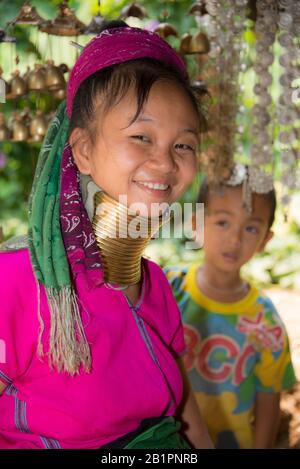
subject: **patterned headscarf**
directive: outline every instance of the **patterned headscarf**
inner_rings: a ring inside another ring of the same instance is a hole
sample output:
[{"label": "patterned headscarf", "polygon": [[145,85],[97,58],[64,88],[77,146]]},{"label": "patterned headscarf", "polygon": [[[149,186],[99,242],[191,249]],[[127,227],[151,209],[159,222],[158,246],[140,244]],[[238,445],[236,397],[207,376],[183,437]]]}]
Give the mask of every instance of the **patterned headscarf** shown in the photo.
[{"label": "patterned headscarf", "polygon": [[[172,66],[186,79],[187,75],[184,63],[174,50],[162,39],[154,33],[136,28],[122,27],[106,30],[92,40],[83,50],[72,70],[68,85],[67,102],[60,105],[47,133],[40,153],[29,203],[29,246],[32,264],[38,283],[45,287],[51,316],[50,343],[48,356],[49,364],[58,370],[74,374],[79,373],[81,366],[88,372],[91,368],[91,355],[84,331],[73,285],[73,276],[83,271],[91,285],[100,284],[103,280],[100,256],[89,219],[81,197],[79,172],[74,162],[71,148],[68,142],[69,120],[72,114],[73,101],[80,84],[87,78],[96,72],[109,66],[140,58],[153,58]],[[39,341],[39,352],[42,356],[41,338],[43,324],[41,319],[41,331]]]}]

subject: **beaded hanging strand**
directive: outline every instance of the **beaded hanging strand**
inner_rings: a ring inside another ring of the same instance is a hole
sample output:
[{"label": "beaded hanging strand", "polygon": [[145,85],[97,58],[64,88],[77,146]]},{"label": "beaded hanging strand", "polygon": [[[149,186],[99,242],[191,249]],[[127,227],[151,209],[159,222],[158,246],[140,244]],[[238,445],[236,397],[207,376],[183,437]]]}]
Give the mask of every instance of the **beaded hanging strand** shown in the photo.
[{"label": "beaded hanging strand", "polygon": [[283,193],[281,199],[283,206],[286,207],[290,201],[290,192],[300,186],[300,173],[297,169],[300,158],[299,140],[300,138],[300,128],[299,124],[300,110],[296,103],[298,97],[297,92],[293,87],[293,81],[299,78],[299,65],[296,64],[300,57],[299,49],[300,27],[300,4],[291,0],[279,0],[279,24],[280,32],[279,41],[282,51],[279,60],[280,65],[283,72],[280,77],[281,92],[277,109],[277,113],[280,131],[278,136],[281,155],[281,180],[283,188]]},{"label": "beaded hanging strand", "polygon": [[230,176],[233,167],[235,151],[239,138],[239,132],[243,131],[242,126],[236,124],[241,120],[239,115],[240,109],[239,97],[241,88],[239,82],[240,72],[245,68],[243,56],[244,47],[243,36],[245,25],[247,0],[240,0],[233,2],[226,0],[206,0],[206,11],[210,15],[209,20],[205,18],[207,34],[210,40],[210,50],[209,55],[211,63],[215,70],[215,74],[218,78],[217,83],[212,85],[213,91],[217,101],[213,105],[211,110],[212,118],[211,143],[207,152],[203,152],[202,165],[206,172],[211,183],[217,185]]}]

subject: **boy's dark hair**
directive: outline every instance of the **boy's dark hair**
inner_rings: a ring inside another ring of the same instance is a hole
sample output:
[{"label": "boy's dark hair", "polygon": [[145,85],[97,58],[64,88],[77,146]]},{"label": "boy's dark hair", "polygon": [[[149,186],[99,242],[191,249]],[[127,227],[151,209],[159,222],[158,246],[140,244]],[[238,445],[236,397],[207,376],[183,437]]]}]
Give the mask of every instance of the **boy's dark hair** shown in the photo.
[{"label": "boy's dark hair", "polygon": [[[276,204],[276,193],[274,189],[267,193],[261,194],[259,195],[263,196],[268,203],[270,208],[270,213],[268,223],[269,230],[272,226],[275,218]],[[207,179],[207,177],[206,176],[201,184],[197,200],[198,203],[202,203],[206,205],[208,202],[211,189]],[[225,186],[220,186],[220,190],[223,187],[231,187],[233,186],[229,186],[223,185]],[[234,187],[238,187],[240,186],[236,186]]]},{"label": "boy's dark hair", "polygon": [[[194,89],[190,83],[182,78],[178,70],[166,64],[154,59],[146,58],[142,59],[137,59],[108,67],[97,72],[86,79],[80,86],[75,96],[73,104],[72,115],[70,121],[69,136],[76,127],[84,129],[89,129],[92,140],[95,138],[95,130],[91,127],[95,117],[97,99],[100,95],[103,99],[100,110],[104,113],[118,103],[126,94],[132,85],[135,86],[137,98],[137,110],[132,122],[136,120],[141,112],[144,104],[154,83],[162,80],[179,84],[190,98],[193,106],[199,117],[201,127],[205,128],[206,120],[200,109],[199,95],[197,95],[197,89]],[[103,29],[126,26],[126,23],[119,21],[107,23]]]}]

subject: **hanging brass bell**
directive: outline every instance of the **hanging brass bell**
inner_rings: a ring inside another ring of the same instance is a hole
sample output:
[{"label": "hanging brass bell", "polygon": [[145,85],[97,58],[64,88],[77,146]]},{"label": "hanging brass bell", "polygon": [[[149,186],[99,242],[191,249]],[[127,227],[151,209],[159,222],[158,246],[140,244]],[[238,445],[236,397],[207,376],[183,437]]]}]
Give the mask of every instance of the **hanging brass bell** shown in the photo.
[{"label": "hanging brass bell", "polygon": [[8,98],[15,98],[26,95],[28,90],[27,85],[25,81],[20,75],[20,71],[16,69],[16,71],[12,73],[12,77],[9,83],[10,88],[10,92],[9,93]]},{"label": "hanging brass bell", "polygon": [[41,24],[44,20],[43,19],[37,12],[35,7],[31,5],[29,1],[27,0],[26,0],[19,13],[17,17],[11,21],[6,24],[11,25],[16,25],[14,24],[23,25],[37,25]]},{"label": "hanging brass bell", "polygon": [[42,141],[47,132],[48,124],[46,119],[42,111],[41,110],[37,110],[35,115],[32,119],[29,128],[31,137],[33,142],[38,142]]},{"label": "hanging brass bell", "polygon": [[190,44],[190,52],[188,53],[195,54],[206,54],[208,53],[210,49],[210,45],[207,37],[204,33],[200,32],[198,33],[192,37]]},{"label": "hanging brass bell", "polygon": [[58,5],[59,12],[56,18],[52,20],[45,21],[38,26],[40,30],[49,34],[61,36],[77,36],[81,34],[87,27],[80,21],[78,19],[72,9],[68,5],[65,1]]},{"label": "hanging brass bell", "polygon": [[45,69],[45,74],[46,88],[52,91],[58,90],[63,88],[64,89],[66,85],[65,79],[63,74],[59,67],[55,66],[53,60],[48,60]]},{"label": "hanging brass bell", "polygon": [[64,100],[66,97],[66,89],[62,89],[54,91],[52,93],[53,98],[59,100]]},{"label": "hanging brass bell", "polygon": [[121,18],[125,19],[129,17],[136,17],[140,19],[143,19],[148,16],[146,9],[140,5],[135,2],[134,2],[129,5],[124,7],[121,11]]},{"label": "hanging brass bell", "polygon": [[192,35],[188,33],[184,33],[182,37],[181,36],[180,48],[180,52],[184,54],[189,54],[190,52],[190,45],[192,37]]},{"label": "hanging brass bell", "polygon": [[177,38],[178,34],[177,31],[174,26],[168,23],[160,23],[154,30],[154,32],[158,34],[160,36],[165,39],[166,38],[169,36],[176,36]]},{"label": "hanging brass bell", "polygon": [[40,64],[35,64],[34,69],[29,72],[27,80],[28,89],[32,91],[42,91],[46,90],[47,86],[46,85],[46,74],[44,69],[42,65]]},{"label": "hanging brass bell", "polygon": [[25,141],[27,140],[29,136],[29,132],[28,128],[23,121],[22,117],[19,113],[14,113],[13,118],[12,125],[12,140],[16,142]]},{"label": "hanging brass bell", "polygon": [[10,140],[11,136],[11,135],[10,131],[6,125],[4,113],[0,113],[0,141],[6,141]]},{"label": "hanging brass bell", "polygon": [[64,63],[61,63],[59,66],[60,71],[64,74],[68,72],[69,71],[69,67]]},{"label": "hanging brass bell", "polygon": [[204,0],[199,0],[192,4],[188,11],[188,14],[191,15],[203,16],[208,13],[207,12],[205,2]]}]

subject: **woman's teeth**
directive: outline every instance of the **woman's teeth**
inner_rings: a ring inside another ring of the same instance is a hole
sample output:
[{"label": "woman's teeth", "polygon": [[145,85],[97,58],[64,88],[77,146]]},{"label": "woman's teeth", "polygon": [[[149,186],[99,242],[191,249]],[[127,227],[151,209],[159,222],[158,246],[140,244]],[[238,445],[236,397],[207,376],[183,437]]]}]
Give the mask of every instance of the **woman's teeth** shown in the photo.
[{"label": "woman's teeth", "polygon": [[139,184],[140,184],[151,189],[160,190],[167,190],[169,186],[170,185],[164,184],[155,183],[147,182],[139,182]]}]

